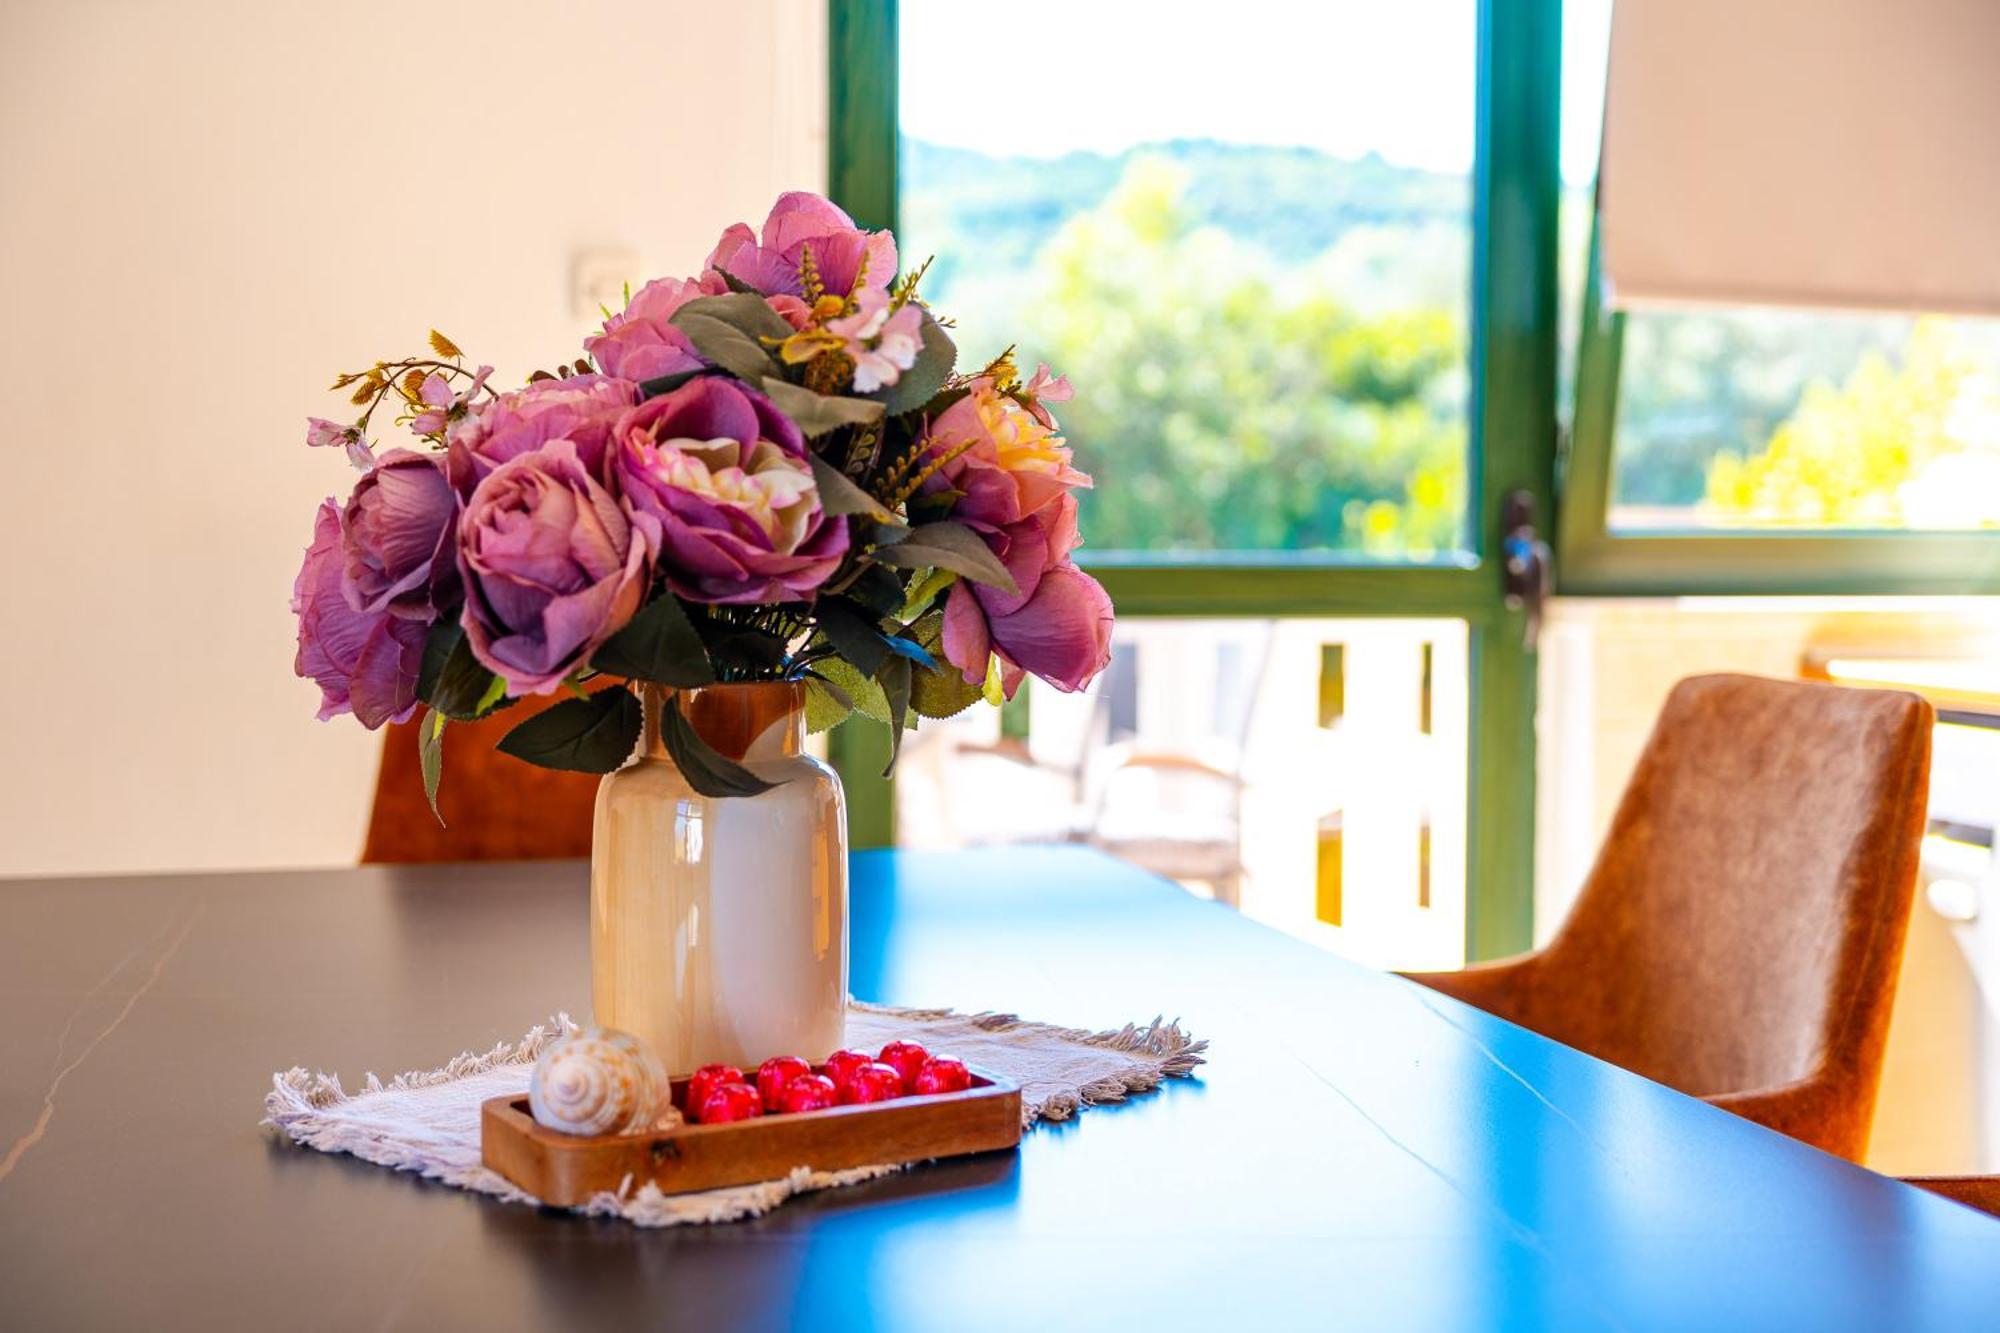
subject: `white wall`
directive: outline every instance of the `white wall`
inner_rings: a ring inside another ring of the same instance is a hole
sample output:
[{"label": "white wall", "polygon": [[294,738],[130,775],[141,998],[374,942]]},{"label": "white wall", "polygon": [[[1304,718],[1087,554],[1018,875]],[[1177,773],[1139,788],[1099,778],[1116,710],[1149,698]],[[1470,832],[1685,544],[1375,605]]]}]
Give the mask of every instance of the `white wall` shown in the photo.
[{"label": "white wall", "polygon": [[359,848],[380,740],[347,719],[316,723],[317,691],[293,676],[289,592],[318,499],[352,484],[342,460],[301,445],[305,415],[341,416],[342,399],[323,390],[335,371],[416,352],[433,324],[509,378],[579,353],[569,269],[579,247],[626,247],[648,273],[692,271],[728,221],[758,221],[779,189],[824,186],[825,8],[818,0],[348,4],[14,0],[0,10],[0,359],[8,372],[0,511],[0,874],[349,863]]}]

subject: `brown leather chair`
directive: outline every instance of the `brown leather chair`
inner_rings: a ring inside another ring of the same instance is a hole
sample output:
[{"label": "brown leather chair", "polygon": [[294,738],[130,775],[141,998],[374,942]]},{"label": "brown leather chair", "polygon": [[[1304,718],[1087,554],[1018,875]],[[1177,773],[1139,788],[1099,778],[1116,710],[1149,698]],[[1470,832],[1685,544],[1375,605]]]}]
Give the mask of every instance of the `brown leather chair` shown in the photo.
[{"label": "brown leather chair", "polygon": [[1915,1176],[1900,1178],[1906,1182],[2000,1218],[2000,1176]]},{"label": "brown leather chair", "polygon": [[1413,978],[1428,986],[1838,1155],[1857,1161],[1866,1148],[1924,827],[1933,711],[1916,695],[1730,675],[1683,680],[1672,692],[1629,782],[1597,861],[1569,918],[1546,948],[1513,959]]},{"label": "brown leather chair", "polygon": [[417,733],[423,717],[387,728],[370,823],[361,861],[383,863],[574,858],[589,856],[597,775],[546,770],[497,751],[494,744],[513,727],[567,695],[528,699],[480,722],[449,724],[444,736],[444,760],[439,802],[444,824],[433,815],[423,794]]}]

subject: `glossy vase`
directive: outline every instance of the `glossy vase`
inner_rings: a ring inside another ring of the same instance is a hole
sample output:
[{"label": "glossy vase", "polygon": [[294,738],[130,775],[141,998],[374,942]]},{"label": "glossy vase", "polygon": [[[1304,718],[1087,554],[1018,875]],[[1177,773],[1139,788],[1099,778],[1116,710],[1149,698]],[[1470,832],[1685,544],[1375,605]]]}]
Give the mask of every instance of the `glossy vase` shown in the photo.
[{"label": "glossy vase", "polygon": [[[718,1061],[747,1068],[775,1054],[800,1054],[816,1060],[843,1045],[847,973],[847,876],[845,803],[837,774],[804,751],[804,686],[797,683],[754,683],[675,691],[647,686],[642,751],[634,761],[603,779],[596,799],[592,856],[591,948],[595,1021],[646,1038],[675,1075]],[[670,757],[659,736],[663,701],[671,698],[707,744],[776,786],[753,797],[713,798],[697,794]]]}]

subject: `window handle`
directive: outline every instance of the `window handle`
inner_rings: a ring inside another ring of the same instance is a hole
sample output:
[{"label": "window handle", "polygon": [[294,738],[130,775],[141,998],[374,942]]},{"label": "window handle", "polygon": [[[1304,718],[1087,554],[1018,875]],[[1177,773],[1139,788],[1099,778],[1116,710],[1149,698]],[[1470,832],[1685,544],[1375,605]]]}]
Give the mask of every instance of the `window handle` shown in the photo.
[{"label": "window handle", "polygon": [[1502,510],[1503,598],[1508,610],[1524,610],[1523,637],[1525,651],[1532,654],[1537,651],[1543,611],[1552,587],[1552,551],[1535,526],[1536,506],[1534,494],[1526,490],[1515,490],[1504,496]]}]

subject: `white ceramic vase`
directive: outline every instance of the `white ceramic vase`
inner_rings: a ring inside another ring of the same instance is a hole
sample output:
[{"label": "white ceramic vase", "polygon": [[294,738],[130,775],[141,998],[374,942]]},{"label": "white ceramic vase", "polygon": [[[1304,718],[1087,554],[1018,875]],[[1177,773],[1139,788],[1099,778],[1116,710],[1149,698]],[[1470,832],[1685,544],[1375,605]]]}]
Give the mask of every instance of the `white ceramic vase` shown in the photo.
[{"label": "white ceramic vase", "polygon": [[[637,759],[603,779],[596,799],[592,859],[592,975],[595,1022],[644,1037],[676,1076],[717,1061],[748,1068],[777,1053],[819,1059],[842,1046],[847,988],[847,847],[844,799],[838,776],[804,751],[804,686],[799,683],[752,683],[673,691],[647,686],[644,739]],[[711,798],[695,793],[659,739],[662,702],[671,696],[706,743],[776,786],[755,797]]]}]

